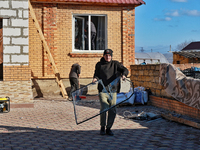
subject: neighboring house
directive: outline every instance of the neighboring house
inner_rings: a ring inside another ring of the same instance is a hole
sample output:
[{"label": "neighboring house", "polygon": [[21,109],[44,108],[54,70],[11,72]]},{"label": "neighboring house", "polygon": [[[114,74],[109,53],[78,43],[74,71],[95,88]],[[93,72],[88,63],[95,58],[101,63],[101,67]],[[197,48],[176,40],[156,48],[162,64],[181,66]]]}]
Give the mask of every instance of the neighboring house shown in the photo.
[{"label": "neighboring house", "polygon": [[[120,61],[128,68],[135,63],[135,8],[146,3],[141,0],[121,0],[117,1],[99,0],[100,1],[92,0],[69,0],[30,0],[37,18],[57,67],[61,78],[67,82],[65,82],[66,88],[69,86],[68,77],[71,65],[78,62],[82,66],[81,71],[81,82],[86,83],[85,79],[91,82],[94,71],[95,65],[100,59],[105,48],[113,49],[114,52],[113,59]],[[38,94],[40,91],[42,96],[46,91],[49,95],[48,91],[52,86],[54,91],[57,90],[53,86],[57,86],[52,68],[41,42],[39,36],[29,12],[28,0],[8,0],[0,2],[0,55],[1,71],[0,76],[2,81],[0,83],[1,84],[0,97],[10,96],[11,100],[11,104],[17,103],[22,104],[32,104],[34,93]],[[91,20],[96,28],[96,37],[92,33]],[[89,21],[89,25],[87,27],[87,21]],[[31,87],[34,87],[33,92]]]},{"label": "neighboring house", "polygon": [[184,52],[188,52],[188,51],[192,52],[196,51],[200,51],[200,41],[196,41],[198,42],[192,42],[185,47],[180,51]]},{"label": "neighboring house", "polygon": [[147,64],[156,64],[165,63],[169,63],[167,59],[166,59],[164,55],[158,52],[150,52],[148,53],[135,53],[135,64],[141,64],[145,62]]},{"label": "neighboring house", "polygon": [[192,42],[181,50],[182,51],[177,52],[173,52],[173,64],[177,64],[192,63],[200,63],[200,41],[196,42]]}]

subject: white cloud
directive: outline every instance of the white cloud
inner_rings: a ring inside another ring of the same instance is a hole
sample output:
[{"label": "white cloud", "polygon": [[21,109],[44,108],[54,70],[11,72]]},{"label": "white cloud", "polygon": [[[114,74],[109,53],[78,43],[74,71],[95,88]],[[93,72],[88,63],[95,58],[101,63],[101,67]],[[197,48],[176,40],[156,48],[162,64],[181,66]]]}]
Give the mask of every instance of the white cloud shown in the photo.
[{"label": "white cloud", "polygon": [[183,15],[194,16],[200,16],[200,11],[196,10],[183,10],[182,13]]},{"label": "white cloud", "polygon": [[187,0],[170,0],[173,2],[187,2]]},{"label": "white cloud", "polygon": [[179,16],[186,16],[184,15],[189,16],[200,16],[200,11],[196,10],[186,10],[180,9],[182,10],[172,10],[165,13],[166,16],[178,17]]},{"label": "white cloud", "polygon": [[167,12],[166,15],[169,16],[175,16],[176,17],[180,15],[178,11],[179,10],[173,10],[175,11]]},{"label": "white cloud", "polygon": [[167,17],[163,18],[154,18],[154,21],[170,21],[172,19],[170,17]]},{"label": "white cloud", "polygon": [[166,21],[170,21],[172,19],[170,17],[166,17],[165,19]]}]

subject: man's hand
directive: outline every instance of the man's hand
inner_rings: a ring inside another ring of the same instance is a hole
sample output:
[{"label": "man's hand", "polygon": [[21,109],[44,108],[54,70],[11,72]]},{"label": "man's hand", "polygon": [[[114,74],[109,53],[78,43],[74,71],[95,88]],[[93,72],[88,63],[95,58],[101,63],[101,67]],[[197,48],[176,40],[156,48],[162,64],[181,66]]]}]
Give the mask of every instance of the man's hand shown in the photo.
[{"label": "man's hand", "polygon": [[94,83],[98,80],[96,78],[93,78],[92,83]]},{"label": "man's hand", "polygon": [[122,77],[123,82],[124,80],[125,82],[126,77],[124,74]]}]

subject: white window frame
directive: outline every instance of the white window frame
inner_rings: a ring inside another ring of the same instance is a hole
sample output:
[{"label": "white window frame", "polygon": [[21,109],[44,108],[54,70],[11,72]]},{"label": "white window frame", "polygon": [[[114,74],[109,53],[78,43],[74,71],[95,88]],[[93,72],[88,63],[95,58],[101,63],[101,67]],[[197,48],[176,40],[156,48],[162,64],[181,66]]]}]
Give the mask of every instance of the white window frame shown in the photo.
[{"label": "white window frame", "polygon": [[[89,40],[89,50],[81,50],[75,49],[75,40],[74,42],[75,36],[74,38],[75,32],[74,34],[75,28],[75,17],[86,16],[88,16],[88,20],[90,23],[91,19],[91,16],[104,16],[105,18],[105,49],[107,48],[107,42],[108,44],[107,37],[107,15],[101,14],[72,14],[72,52],[76,52],[87,53],[103,53],[101,52],[105,50],[92,50],[91,49],[91,41]],[[88,26],[89,33],[91,33],[91,26]],[[89,38],[90,40],[91,38],[91,34],[89,34]]]}]

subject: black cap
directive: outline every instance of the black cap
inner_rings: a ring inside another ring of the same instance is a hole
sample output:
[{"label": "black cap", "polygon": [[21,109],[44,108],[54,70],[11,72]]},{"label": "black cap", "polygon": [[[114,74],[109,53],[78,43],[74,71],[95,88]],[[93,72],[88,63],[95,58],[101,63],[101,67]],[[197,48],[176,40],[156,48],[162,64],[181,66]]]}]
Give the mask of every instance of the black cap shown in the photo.
[{"label": "black cap", "polygon": [[112,58],[113,51],[110,49],[105,49],[104,52],[103,56],[104,55],[108,54],[111,55]]}]

